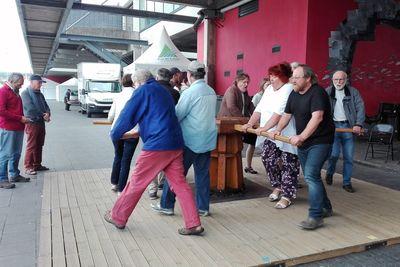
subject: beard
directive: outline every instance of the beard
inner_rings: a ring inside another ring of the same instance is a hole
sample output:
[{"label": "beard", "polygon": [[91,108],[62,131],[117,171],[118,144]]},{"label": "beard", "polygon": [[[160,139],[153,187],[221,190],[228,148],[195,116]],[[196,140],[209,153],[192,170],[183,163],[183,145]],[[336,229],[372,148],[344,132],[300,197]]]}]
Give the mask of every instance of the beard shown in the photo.
[{"label": "beard", "polygon": [[345,86],[347,84],[339,85],[334,84],[335,89],[338,90],[342,90]]}]

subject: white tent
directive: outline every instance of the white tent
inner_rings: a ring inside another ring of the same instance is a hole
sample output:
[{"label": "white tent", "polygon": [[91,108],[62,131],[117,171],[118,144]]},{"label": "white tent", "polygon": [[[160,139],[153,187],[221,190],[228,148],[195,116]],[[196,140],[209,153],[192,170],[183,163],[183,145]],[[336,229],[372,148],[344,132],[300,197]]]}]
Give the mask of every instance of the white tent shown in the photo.
[{"label": "white tent", "polygon": [[152,44],[136,61],[131,64],[123,69],[125,74],[128,73],[132,73],[138,69],[145,69],[150,70],[154,75],[159,68],[168,68],[177,67],[182,71],[186,70],[190,62],[177,48],[173,43],[166,31],[163,26],[159,39]]},{"label": "white tent", "polygon": [[42,84],[41,91],[46,99],[53,100],[51,99],[56,99],[56,86],[60,83],[58,83],[46,78],[42,78],[47,82]]},{"label": "white tent", "polygon": [[56,100],[60,102],[62,102],[64,101],[64,97],[67,90],[67,89],[71,89],[71,91],[77,91],[78,89],[78,81],[76,78],[72,78],[56,86]]}]

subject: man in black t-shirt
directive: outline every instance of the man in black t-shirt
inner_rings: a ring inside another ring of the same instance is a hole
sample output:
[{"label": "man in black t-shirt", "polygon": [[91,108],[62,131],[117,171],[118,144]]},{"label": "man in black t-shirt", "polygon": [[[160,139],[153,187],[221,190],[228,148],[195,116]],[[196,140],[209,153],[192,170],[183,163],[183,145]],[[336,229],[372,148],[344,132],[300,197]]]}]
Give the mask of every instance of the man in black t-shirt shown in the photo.
[{"label": "man in black t-shirt", "polygon": [[332,206],[327,196],[325,188],[321,178],[321,170],[325,161],[330,154],[334,137],[335,127],[333,123],[329,98],[325,90],[317,84],[317,79],[311,68],[306,65],[300,65],[294,71],[291,79],[294,89],[288,99],[284,114],[281,118],[277,127],[275,134],[279,135],[283,128],[285,128],[293,115],[295,119],[296,129],[297,135],[290,137],[291,144],[298,147],[298,155],[308,187],[308,195],[310,208],[308,218],[300,223],[300,227],[304,229],[313,230],[323,225],[323,217],[332,216]]}]

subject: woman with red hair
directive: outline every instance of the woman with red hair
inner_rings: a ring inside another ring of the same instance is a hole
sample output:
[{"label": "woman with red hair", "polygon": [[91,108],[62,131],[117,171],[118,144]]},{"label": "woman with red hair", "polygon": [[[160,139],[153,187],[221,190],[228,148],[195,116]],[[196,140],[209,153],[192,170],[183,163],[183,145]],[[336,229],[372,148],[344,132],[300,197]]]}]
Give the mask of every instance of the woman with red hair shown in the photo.
[{"label": "woman with red hair", "polygon": [[[283,209],[288,207],[296,197],[298,179],[300,167],[296,147],[273,139],[272,133],[269,139],[259,136],[257,143],[263,142],[262,157],[262,161],[274,190],[269,196],[270,201],[279,201],[274,207],[278,209]],[[265,91],[261,100],[250,119],[248,123],[243,126],[244,131],[260,122],[260,126],[256,131],[258,136],[262,132],[273,132],[281,117],[283,115],[287,100],[294,87],[288,82],[292,74],[291,67],[287,62],[283,62],[270,67],[268,73],[271,84]],[[291,136],[296,135],[294,120],[291,120],[281,135]]]}]

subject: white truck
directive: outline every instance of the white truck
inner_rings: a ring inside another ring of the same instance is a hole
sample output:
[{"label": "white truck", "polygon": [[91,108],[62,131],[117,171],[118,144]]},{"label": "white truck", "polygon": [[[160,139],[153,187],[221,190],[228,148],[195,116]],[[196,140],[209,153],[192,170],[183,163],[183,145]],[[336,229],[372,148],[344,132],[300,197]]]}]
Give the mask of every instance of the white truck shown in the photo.
[{"label": "white truck", "polygon": [[87,117],[91,117],[93,113],[108,113],[113,102],[115,94],[121,91],[120,81],[121,67],[119,64],[103,63],[96,63],[82,62],[77,65],[78,73],[77,72],[78,82],[78,101],[79,99],[82,114],[87,114]]}]

